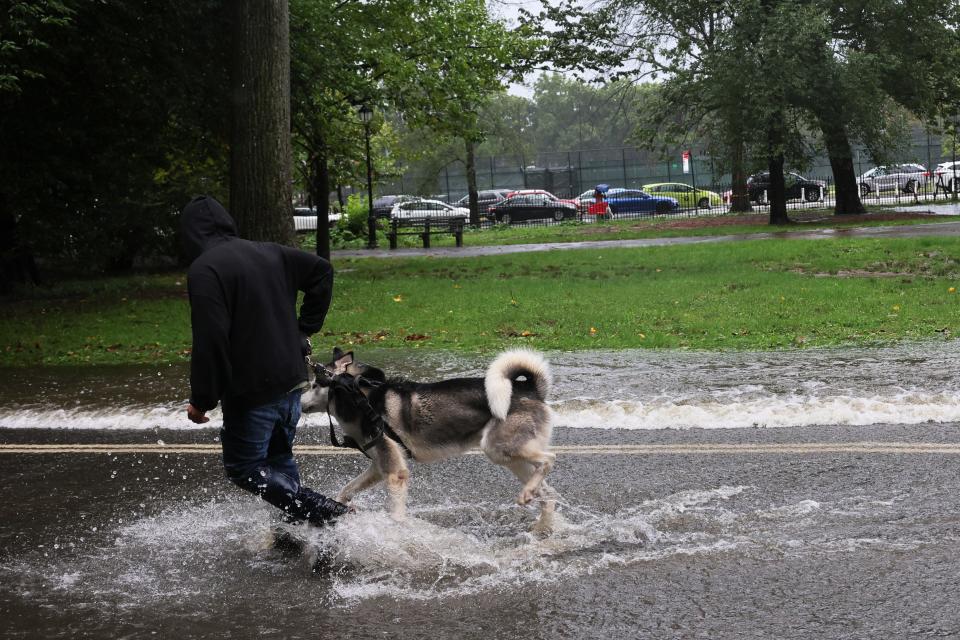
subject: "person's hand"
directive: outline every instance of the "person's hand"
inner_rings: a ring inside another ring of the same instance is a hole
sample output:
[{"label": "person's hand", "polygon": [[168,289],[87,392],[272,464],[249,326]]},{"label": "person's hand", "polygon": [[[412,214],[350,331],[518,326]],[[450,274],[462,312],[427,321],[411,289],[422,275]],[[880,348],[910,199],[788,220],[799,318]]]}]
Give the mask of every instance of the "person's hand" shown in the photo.
[{"label": "person's hand", "polygon": [[312,354],[312,344],[309,336],[304,333],[300,333],[300,341],[302,356],[306,357]]},{"label": "person's hand", "polygon": [[206,412],[198,409],[192,404],[188,404],[187,410],[188,418],[193,422],[197,424],[202,424],[210,421],[209,417],[204,416]]}]

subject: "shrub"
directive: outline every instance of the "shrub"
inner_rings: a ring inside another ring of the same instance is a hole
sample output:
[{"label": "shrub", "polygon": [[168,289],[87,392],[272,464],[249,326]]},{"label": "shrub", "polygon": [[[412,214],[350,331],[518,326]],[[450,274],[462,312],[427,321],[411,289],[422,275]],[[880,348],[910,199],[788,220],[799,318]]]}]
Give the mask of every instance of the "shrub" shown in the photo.
[{"label": "shrub", "polygon": [[354,236],[361,236],[366,235],[369,212],[368,200],[366,196],[358,194],[349,195],[346,203],[344,216],[340,222],[340,226],[343,227]]}]

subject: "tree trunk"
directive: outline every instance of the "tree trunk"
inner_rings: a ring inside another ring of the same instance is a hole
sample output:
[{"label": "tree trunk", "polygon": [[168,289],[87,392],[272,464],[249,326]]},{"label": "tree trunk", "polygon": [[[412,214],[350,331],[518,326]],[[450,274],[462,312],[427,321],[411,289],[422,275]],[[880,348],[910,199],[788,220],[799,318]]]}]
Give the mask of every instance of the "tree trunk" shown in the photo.
[{"label": "tree trunk", "polygon": [[857,183],[852,151],[847,133],[843,126],[836,123],[830,119],[821,117],[820,122],[830,161],[833,175],[835,190],[835,215],[852,214],[862,214],[866,212],[860,198],[859,187]]},{"label": "tree trunk", "polygon": [[480,224],[477,182],[475,158],[475,143],[469,138],[465,140],[466,162],[466,174],[468,186],[468,197],[470,213],[470,218],[469,222],[471,226],[477,226]]},{"label": "tree trunk", "polygon": [[37,285],[40,281],[39,272],[32,252],[21,244],[18,234],[16,217],[6,205],[7,199],[0,193],[0,293],[6,294],[13,290],[15,286],[24,284]]},{"label": "tree trunk", "polygon": [[230,209],[244,238],[294,244],[295,236],[292,215],[292,160],[290,132],[289,0],[234,0],[232,18],[231,123]]},{"label": "tree trunk", "polygon": [[770,216],[769,223],[772,225],[781,225],[789,223],[789,219],[787,215],[785,191],[784,170],[784,153],[774,153],[770,156],[768,164],[769,168],[769,186],[768,197],[770,205]]},{"label": "tree trunk", "polygon": [[311,182],[311,194],[316,210],[317,225],[316,232],[316,254],[328,260],[330,259],[330,241],[329,204],[330,180],[329,165],[326,148],[316,156],[313,162],[313,178]]},{"label": "tree trunk", "polygon": [[730,212],[734,213],[751,212],[752,208],[749,196],[748,188],[746,183],[747,177],[744,167],[744,145],[741,139],[732,145],[731,166],[732,183],[731,190]]}]

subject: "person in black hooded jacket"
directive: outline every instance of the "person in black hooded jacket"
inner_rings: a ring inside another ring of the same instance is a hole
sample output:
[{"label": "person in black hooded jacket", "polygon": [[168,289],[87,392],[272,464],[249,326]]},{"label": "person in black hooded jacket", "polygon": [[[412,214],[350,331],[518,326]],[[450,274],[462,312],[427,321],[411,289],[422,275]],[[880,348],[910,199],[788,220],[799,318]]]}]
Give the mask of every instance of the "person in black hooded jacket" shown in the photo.
[{"label": "person in black hooded jacket", "polygon": [[[333,271],[329,262],[318,256],[278,244],[239,239],[234,220],[216,199],[204,196],[193,199],[182,211],[181,230],[184,248],[189,261],[188,282],[193,337],[188,418],[199,425],[209,420],[205,413],[222,403],[223,423],[221,434],[224,466],[229,480],[283,510],[289,519],[322,525],[349,511],[347,507],[300,484],[299,471],[291,453],[300,411],[300,395],[309,384],[305,356],[310,354],[309,336],[321,329],[332,297]],[[305,292],[298,318],[296,306],[298,291]]]}]

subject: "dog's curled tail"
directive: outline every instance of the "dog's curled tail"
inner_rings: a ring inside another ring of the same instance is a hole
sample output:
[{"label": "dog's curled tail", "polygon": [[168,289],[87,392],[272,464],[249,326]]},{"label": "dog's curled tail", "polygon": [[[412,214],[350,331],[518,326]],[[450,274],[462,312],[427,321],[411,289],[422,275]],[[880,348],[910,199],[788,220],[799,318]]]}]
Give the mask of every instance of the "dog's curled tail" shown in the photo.
[{"label": "dog's curled tail", "polygon": [[546,398],[552,383],[552,376],[548,362],[540,353],[526,349],[518,349],[505,352],[498,356],[489,367],[485,377],[485,389],[489,406],[493,416],[499,419],[505,419],[509,411],[515,380],[522,375],[534,389],[538,399],[542,401]]}]

